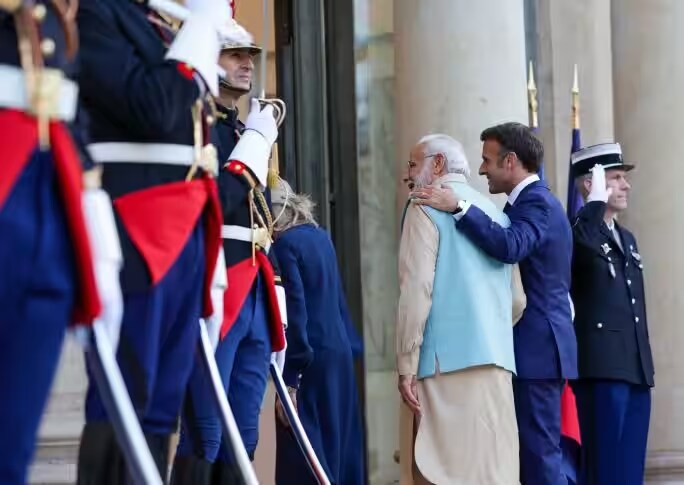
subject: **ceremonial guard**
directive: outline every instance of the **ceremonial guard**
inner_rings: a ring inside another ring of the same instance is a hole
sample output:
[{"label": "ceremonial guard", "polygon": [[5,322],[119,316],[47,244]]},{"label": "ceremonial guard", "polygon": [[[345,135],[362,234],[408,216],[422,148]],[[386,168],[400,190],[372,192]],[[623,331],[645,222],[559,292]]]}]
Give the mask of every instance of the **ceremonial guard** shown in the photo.
[{"label": "ceremonial guard", "polygon": [[[244,126],[239,120],[236,104],[239,98],[251,90],[255,56],[262,50],[254,45],[250,35],[237,40],[228,40],[222,44],[220,64],[226,75],[220,84],[217,112],[218,117],[213,135],[222,168],[218,180],[224,223],[221,232],[226,262],[228,286],[224,300],[224,315],[215,356],[225,389],[248,456],[253,460],[257,444],[259,415],[266,388],[269,362],[272,352],[284,353],[285,341],[279,298],[284,306],[284,296],[274,257],[270,251],[273,225],[267,180],[275,175],[269,168],[270,149],[277,136],[277,126],[272,105],[261,110],[259,101],[252,99],[250,113]],[[198,364],[194,369],[184,407],[181,438],[175,460],[172,484],[226,484],[241,483],[240,474],[227,437],[222,435],[221,423],[214,403],[207,399],[209,391],[201,368]],[[247,154],[241,148],[248,138],[266,150]],[[256,116],[260,113],[271,113],[268,117]]]},{"label": "ceremonial guard", "polygon": [[[75,22],[76,2],[57,0],[26,2],[19,0],[0,0],[0,235],[0,383],[0,483],[22,485],[27,482],[27,470],[32,458],[37,431],[55,372],[65,331],[70,323],[89,327],[98,316],[104,326],[113,323],[112,336],[116,338],[121,307],[118,275],[121,263],[120,250],[108,197],[99,187],[99,177],[91,162],[82,159],[69,127],[80,141],[82,133],[78,110],[78,87],[71,77],[78,48],[78,39]],[[92,170],[84,174],[81,165]]]},{"label": "ceremonial guard", "polygon": [[617,221],[617,216],[626,209],[630,187],[625,174],[634,167],[624,163],[619,143],[607,143],[585,148],[572,154],[572,170],[579,190],[587,201],[573,222],[574,245],[571,292],[576,314],[574,319],[578,345],[579,379],[573,385],[577,399],[584,460],[584,478],[579,482],[589,485],[635,485],[643,483],[646,450],[651,404],[651,388],[654,384],[654,369],[648,333],[643,272],[646,268],[634,235]]},{"label": "ceremonial guard", "polygon": [[[216,155],[208,139],[213,103],[211,96],[218,94],[220,40],[244,32],[233,22],[230,5],[224,0],[196,0],[187,2],[188,17],[177,35],[160,15],[142,2],[92,0],[81,5],[78,17],[82,49],[80,68],[81,99],[90,116],[91,142],[87,148],[93,159],[103,165],[103,186],[112,197],[124,256],[121,278],[124,308],[117,359],[151,451],[162,477],[167,477],[168,443],[177,423],[196,348],[200,317],[213,314],[209,290],[220,245],[221,214],[214,174],[217,169]],[[79,452],[79,484],[120,482],[124,463],[113,435],[112,426],[89,368],[90,383],[86,398],[86,423]],[[267,153],[270,147],[260,134],[258,150]],[[247,140],[242,153],[249,155],[251,140]]]}]

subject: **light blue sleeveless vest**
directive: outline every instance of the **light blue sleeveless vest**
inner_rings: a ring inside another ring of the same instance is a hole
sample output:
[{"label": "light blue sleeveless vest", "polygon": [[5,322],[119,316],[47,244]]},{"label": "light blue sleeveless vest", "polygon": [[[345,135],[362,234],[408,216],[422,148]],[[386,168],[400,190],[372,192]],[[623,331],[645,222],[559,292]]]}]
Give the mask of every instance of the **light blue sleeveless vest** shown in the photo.
[{"label": "light blue sleeveless vest", "polygon": [[[501,263],[488,256],[456,229],[454,217],[450,214],[425,207],[427,213],[439,232],[439,243],[433,288],[431,309],[426,325],[420,351],[418,379],[435,375],[437,370],[444,373],[460,370],[474,366],[493,364],[515,373],[512,320],[511,265]],[[449,186],[459,197],[476,205],[496,222],[505,227],[511,225],[508,217],[487,198],[463,182],[450,182],[443,184]]]}]

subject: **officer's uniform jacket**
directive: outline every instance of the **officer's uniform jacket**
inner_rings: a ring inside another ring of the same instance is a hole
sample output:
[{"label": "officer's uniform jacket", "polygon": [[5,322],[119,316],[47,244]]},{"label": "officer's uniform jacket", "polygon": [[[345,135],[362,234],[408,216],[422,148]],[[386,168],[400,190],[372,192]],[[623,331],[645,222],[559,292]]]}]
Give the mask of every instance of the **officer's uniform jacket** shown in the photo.
[{"label": "officer's uniform jacket", "polygon": [[629,383],[654,386],[654,370],[647,324],[643,273],[644,262],[639,252],[634,235],[622,226],[615,224],[621,243],[621,248],[603,219],[606,207],[605,202],[595,201],[587,204],[582,208],[573,222],[574,245],[571,292],[576,313],[574,321],[578,344],[579,378],[622,380]]},{"label": "officer's uniform jacket", "polygon": [[[81,205],[83,182],[83,168],[92,168],[92,161],[83,155],[82,145],[85,141],[85,114],[79,109],[77,85],[72,78],[77,66],[78,40],[73,20],[69,19],[64,10],[66,3],[47,0],[38,0],[30,4],[21,0],[0,0],[0,210],[37,147],[50,152],[55,171],[74,251],[78,289],[72,320],[76,323],[89,323],[101,312],[94,275],[91,250]],[[23,39],[30,48],[21,55],[18,38]],[[29,84],[29,76],[34,76],[35,84]]]},{"label": "officer's uniform jacket", "polygon": [[275,255],[271,248],[273,233],[273,217],[269,190],[262,187],[252,171],[245,164],[230,159],[230,155],[244,130],[244,126],[237,117],[237,111],[219,107],[217,120],[212,139],[217,148],[219,160],[222,169],[219,173],[218,183],[223,215],[222,237],[228,278],[228,286],[224,300],[224,318],[221,330],[221,339],[225,336],[235,321],[252,286],[258,273],[262,275],[268,303],[271,342],[274,350],[280,350],[284,343],[283,324],[279,307],[276,286],[283,288]]},{"label": "officer's uniform jacket", "polygon": [[[202,84],[197,81],[193,70],[187,65],[165,59],[167,48],[173,40],[174,30],[161,17],[141,3],[128,0],[89,0],[80,4],[78,19],[81,48],[80,82],[82,99],[90,118],[90,139],[89,152],[95,161],[104,164],[103,185],[113,200],[124,258],[121,280],[123,291],[142,291],[159,282],[174,263],[200,219],[204,218],[206,273],[203,316],[211,315],[209,288],[220,245],[220,210],[216,184],[205,165],[190,168],[196,158],[196,146],[205,147],[208,140],[208,111]],[[198,101],[203,110],[192,112]]]}]

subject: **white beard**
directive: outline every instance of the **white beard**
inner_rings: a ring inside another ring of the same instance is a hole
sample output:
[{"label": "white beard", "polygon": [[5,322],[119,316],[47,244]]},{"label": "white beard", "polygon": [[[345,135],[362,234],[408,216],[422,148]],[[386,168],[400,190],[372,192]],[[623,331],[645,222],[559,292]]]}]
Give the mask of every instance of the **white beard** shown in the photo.
[{"label": "white beard", "polygon": [[431,168],[429,164],[425,164],[422,169],[420,173],[416,176],[413,182],[415,188],[422,188],[426,186],[431,184],[432,182],[430,175],[430,170]]}]

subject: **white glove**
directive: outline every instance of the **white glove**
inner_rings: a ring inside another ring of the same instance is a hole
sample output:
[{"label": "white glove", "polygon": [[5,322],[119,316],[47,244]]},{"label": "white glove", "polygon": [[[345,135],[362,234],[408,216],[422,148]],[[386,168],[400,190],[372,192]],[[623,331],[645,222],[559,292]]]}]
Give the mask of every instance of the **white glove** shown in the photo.
[{"label": "white glove", "polygon": [[115,353],[118,346],[123,312],[123,302],[120,284],[120,272],[123,262],[123,258],[115,222],[111,201],[107,193],[100,189],[87,189],[83,195],[83,212],[92,247],[95,277],[99,296],[103,310],[95,322],[105,329]]},{"label": "white glove", "polygon": [[286,296],[284,287],[276,284],[275,287],[280,316],[281,316],[281,321],[285,330],[287,329],[288,325],[287,315]]},{"label": "white glove", "polygon": [[278,135],[278,127],[275,119],[272,105],[268,104],[262,109],[258,100],[252,98],[250,106],[250,111],[246,120],[245,125],[245,130],[254,130],[262,135],[270,145],[274,144]]},{"label": "white glove", "polygon": [[239,161],[248,167],[254,174],[262,186],[267,186],[267,179],[269,160],[272,146],[278,136],[278,128],[273,113],[273,108],[270,104],[261,109],[259,102],[253,98],[251,102],[251,108],[245,124],[245,131],[230,155],[229,160]]},{"label": "white glove", "polygon": [[205,319],[205,323],[210,341],[214,350],[216,350],[224,317],[224,298],[225,292],[228,286],[227,275],[223,249],[221,246],[219,253],[210,291],[210,293],[213,309],[213,314],[209,317]]},{"label": "white glove", "polygon": [[271,362],[275,363],[278,367],[282,373],[284,369],[284,366],[287,346],[287,342],[285,342],[285,347],[280,351],[271,353]]},{"label": "white glove", "polygon": [[186,0],[185,5],[191,14],[204,14],[212,18],[214,23],[218,26],[226,25],[233,20],[232,11],[229,0]]},{"label": "white glove", "polygon": [[189,18],[185,21],[166,54],[166,59],[174,60],[188,64],[197,71],[204,81],[212,95],[218,96],[218,82],[221,71],[218,63],[221,42],[220,37],[232,21],[232,12],[227,0],[188,0],[186,4],[191,13]]},{"label": "white glove", "polygon": [[591,189],[587,199],[588,202],[597,201],[607,202],[612,192],[612,188],[607,188],[604,168],[601,164],[597,164],[592,169]]}]

